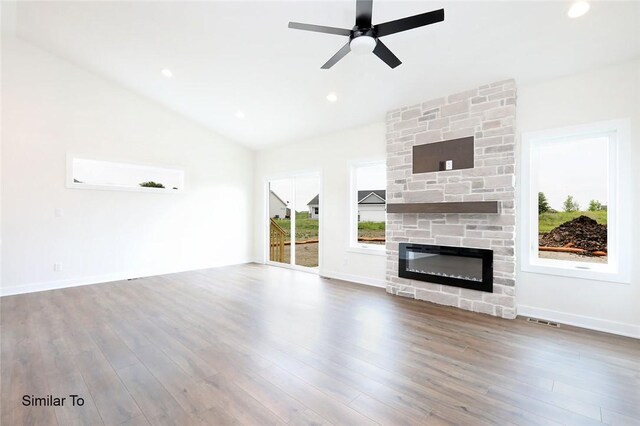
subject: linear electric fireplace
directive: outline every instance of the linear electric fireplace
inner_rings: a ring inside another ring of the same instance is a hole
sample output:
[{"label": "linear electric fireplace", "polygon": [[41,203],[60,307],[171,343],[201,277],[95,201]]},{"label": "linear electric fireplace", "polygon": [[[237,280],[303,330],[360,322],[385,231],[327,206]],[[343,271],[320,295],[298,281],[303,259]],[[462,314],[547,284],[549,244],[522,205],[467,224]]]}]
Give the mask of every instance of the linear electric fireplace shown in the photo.
[{"label": "linear electric fireplace", "polygon": [[399,276],[405,278],[488,292],[493,292],[493,250],[483,249],[403,243],[399,243]]}]

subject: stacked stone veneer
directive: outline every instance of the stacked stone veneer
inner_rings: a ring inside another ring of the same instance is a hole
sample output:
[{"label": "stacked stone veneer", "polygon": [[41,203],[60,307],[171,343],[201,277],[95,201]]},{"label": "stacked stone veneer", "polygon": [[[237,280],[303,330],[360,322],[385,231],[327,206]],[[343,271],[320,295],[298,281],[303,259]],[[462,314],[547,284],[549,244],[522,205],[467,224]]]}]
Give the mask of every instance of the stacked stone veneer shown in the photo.
[{"label": "stacked stone veneer", "polygon": [[[514,80],[506,80],[416,105],[391,111],[387,115],[387,203],[455,202],[466,201],[499,201],[500,214],[387,214],[387,272],[386,276],[387,292],[394,294],[507,318],[515,318],[515,197],[514,192],[515,170],[515,118],[516,88]],[[489,293],[412,280],[398,277],[398,246],[402,242],[492,249],[494,254],[494,293]],[[467,136],[475,136],[475,167],[471,169],[412,174],[412,146],[438,142]]]}]

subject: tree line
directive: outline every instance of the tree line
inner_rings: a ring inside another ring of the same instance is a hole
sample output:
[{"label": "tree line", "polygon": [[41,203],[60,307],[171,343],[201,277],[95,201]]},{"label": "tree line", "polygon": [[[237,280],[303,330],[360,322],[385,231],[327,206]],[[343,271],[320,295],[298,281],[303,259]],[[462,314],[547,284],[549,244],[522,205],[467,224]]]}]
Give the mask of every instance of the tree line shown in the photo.
[{"label": "tree line", "polygon": [[[543,192],[538,192],[538,210],[539,214],[546,213],[557,213],[557,211],[551,208],[547,198]],[[568,195],[563,204],[563,212],[574,212],[581,211],[580,204],[576,201],[572,195]],[[589,203],[587,210],[590,211],[607,211],[607,206],[599,201],[592,199]]]}]

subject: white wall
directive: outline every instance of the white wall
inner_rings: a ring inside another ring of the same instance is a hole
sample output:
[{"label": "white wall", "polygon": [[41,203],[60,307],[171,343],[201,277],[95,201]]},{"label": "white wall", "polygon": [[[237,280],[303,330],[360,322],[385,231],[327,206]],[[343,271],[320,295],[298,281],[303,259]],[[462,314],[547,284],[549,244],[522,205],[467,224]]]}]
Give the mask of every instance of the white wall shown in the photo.
[{"label": "white wall", "polygon": [[[163,108],[24,42],[4,37],[2,49],[2,232],[3,244],[2,294],[186,270],[242,262],[250,259],[252,232],[253,154],[250,150],[225,140]],[[182,167],[186,172],[186,190],[178,194],[166,194],[70,189],[65,188],[65,167],[67,152],[108,159]],[[63,271],[53,272],[53,263],[61,263]],[[55,209],[63,209],[63,217],[56,217]]]},{"label": "white wall", "polygon": [[[350,161],[359,160],[384,160],[386,155],[384,121],[379,123],[308,140],[260,151],[256,154],[255,199],[261,203],[265,198],[265,182],[268,177],[282,177],[289,173],[308,171],[321,171],[322,186],[320,218],[323,230],[321,248],[321,275],[384,286],[385,270],[385,261],[384,252],[380,255],[373,255],[354,252],[349,250],[350,184]],[[260,262],[264,261],[265,233],[266,222],[262,213],[255,218],[255,242],[254,247],[255,259]]]},{"label": "white wall", "polygon": [[631,233],[633,242],[632,253],[625,254],[624,261],[633,263],[631,284],[621,284],[530,273],[519,271],[517,279],[517,289],[518,313],[609,331],[640,337],[640,247],[640,226],[637,221],[640,210],[640,62],[638,60],[538,84],[519,88],[517,115],[517,127],[520,134],[528,132],[606,120],[624,118],[631,119],[631,138],[632,152],[628,153],[633,169],[633,178],[631,183],[633,228],[625,231]]}]

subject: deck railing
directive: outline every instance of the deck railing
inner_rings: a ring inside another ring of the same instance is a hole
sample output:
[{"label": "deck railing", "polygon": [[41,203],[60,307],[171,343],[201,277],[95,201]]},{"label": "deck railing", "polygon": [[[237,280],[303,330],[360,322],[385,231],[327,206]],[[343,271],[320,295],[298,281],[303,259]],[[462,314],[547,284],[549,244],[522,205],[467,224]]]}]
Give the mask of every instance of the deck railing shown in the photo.
[{"label": "deck railing", "polygon": [[277,262],[285,262],[285,240],[286,234],[285,230],[281,227],[272,219],[270,219],[270,254],[269,260]]}]

